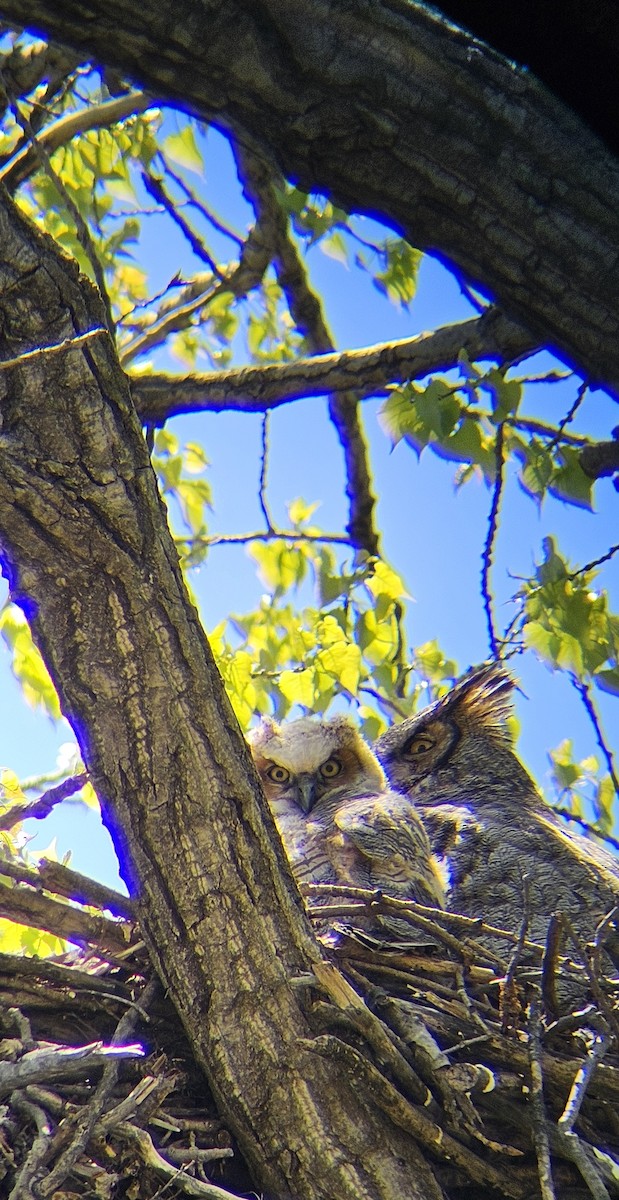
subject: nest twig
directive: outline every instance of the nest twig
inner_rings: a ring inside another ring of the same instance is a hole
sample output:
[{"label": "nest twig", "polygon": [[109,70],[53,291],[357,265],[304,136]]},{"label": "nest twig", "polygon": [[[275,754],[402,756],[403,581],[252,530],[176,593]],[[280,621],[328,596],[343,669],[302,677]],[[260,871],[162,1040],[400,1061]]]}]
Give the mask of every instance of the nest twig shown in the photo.
[{"label": "nest twig", "polygon": [[[547,947],[528,940],[524,926],[516,932],[358,889],[311,885],[311,908],[322,931],[327,917],[332,928],[323,936],[324,954],[313,975],[290,981],[303,987],[312,1033],[307,1048],[345,1066],[365,1095],[419,1143],[447,1200],[494,1200],[498,1197],[603,1200],[616,1193],[619,1172],[619,1063],[615,1033],[617,984],[601,973],[602,954],[579,945],[573,958],[561,954],[551,926]],[[176,1014],[158,989],[129,904],[116,904],[126,920],[104,918],[115,896],[100,893],[101,914],[94,913],[96,890],[63,868],[43,868],[36,889],[31,875],[12,871],[21,920],[32,896],[32,924],[36,924],[41,898],[72,915],[68,925],[84,943],[55,961],[0,954],[0,1193],[14,1200],[68,1193],[76,1198],[123,1193],[130,1180],[133,1200],[149,1200],[158,1190],[222,1200],[252,1190],[252,1182],[196,1066]],[[410,941],[396,942],[372,917],[394,912],[411,927]],[[54,898],[87,900],[89,913]],[[484,937],[505,945],[504,955],[487,950]],[[571,1011],[566,995],[592,999]]]}]

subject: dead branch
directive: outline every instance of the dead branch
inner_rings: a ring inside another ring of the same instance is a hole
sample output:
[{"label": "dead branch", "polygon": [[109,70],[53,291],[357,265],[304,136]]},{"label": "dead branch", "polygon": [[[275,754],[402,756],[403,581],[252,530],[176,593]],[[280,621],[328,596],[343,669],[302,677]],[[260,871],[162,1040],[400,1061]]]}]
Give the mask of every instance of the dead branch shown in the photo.
[{"label": "dead branch", "polygon": [[[89,945],[95,947],[104,955],[116,955],[127,950],[130,944],[131,930],[126,924],[112,921],[102,916],[88,914],[79,909],[44,896],[28,887],[0,887],[0,916],[20,924],[43,930],[80,946]],[[14,864],[0,860],[0,874],[13,875],[18,872],[23,876],[27,868],[17,868]]]},{"label": "dead branch", "polygon": [[[549,1047],[542,1047],[539,1008],[531,1009],[528,1039],[501,1030],[496,971],[474,957],[474,940],[468,941],[468,965],[387,944],[353,928],[336,948],[337,964],[324,960],[298,982],[308,999],[307,1013],[315,1034],[301,1048],[332,1057],[354,1071],[360,1093],[369,1098],[438,1163],[437,1178],[448,1200],[452,1183],[467,1184],[483,1200],[500,1193],[518,1200],[533,1193],[543,1177],[542,1196],[547,1200],[568,1188],[579,1198],[578,1179],[597,1200],[607,1200],[617,1143],[611,1114],[619,1097],[619,1066],[611,1037],[597,1034],[583,1065],[570,1052],[574,1033],[601,1020],[592,1007],[553,1024]],[[131,985],[131,970],[91,963],[77,955],[74,966],[0,956],[0,997],[12,976],[23,1007],[5,1023],[4,1062],[0,1062],[0,1092],[9,1092],[12,1115],[26,1139],[15,1163],[13,1186],[17,1200],[27,1200],[27,1187],[35,1183],[43,1197],[70,1183],[84,1199],[94,1173],[118,1172],[118,1158],[101,1157],[99,1147],[115,1141],[133,1178],[145,1174],[139,1200],[152,1196],[149,1178],[172,1181],[187,1194],[214,1200],[231,1200],[233,1193],[200,1175],[206,1165],[223,1172],[233,1159],[229,1143],[212,1144],[222,1127],[215,1111],[192,1118],[191,1107],[178,1108],[178,1083],[194,1071],[174,1013],[150,984],[142,994]],[[106,1044],[61,1049],[41,1043],[39,1027],[49,1019],[40,1005],[43,988],[47,1010],[55,1005],[69,1022],[81,1021],[87,995],[91,1027],[106,1028]],[[418,907],[462,933],[483,932],[483,923]],[[155,1061],[133,1056],[140,1048],[124,1044],[137,1033],[155,1047]],[[521,935],[506,934],[506,940],[541,957],[545,948],[529,942]],[[110,1015],[121,1003],[128,1009],[109,1040]],[[99,1081],[83,1085],[94,1063],[105,1068]],[[174,1072],[164,1068],[171,1040],[176,1039]],[[528,968],[513,957],[514,982]],[[544,1111],[534,1093],[544,1079]],[[568,960],[557,958],[557,973],[570,969]],[[117,1061],[114,1042],[130,1057]],[[196,1096],[205,1085],[195,1076]],[[83,891],[93,899],[95,890],[88,884]],[[551,1162],[557,1190],[552,1192]],[[134,1076],[127,1091],[127,1070]],[[71,1005],[70,994],[83,1002]]]},{"label": "dead branch", "polygon": [[5,1096],[16,1090],[20,1090],[29,1085],[42,1083],[51,1084],[67,1079],[81,1078],[88,1075],[92,1069],[105,1066],[112,1060],[140,1057],[144,1052],[141,1046],[136,1045],[124,1046],[104,1046],[101,1042],[76,1048],[62,1046],[36,1049],[27,1052],[16,1062],[0,1062],[0,1095]]},{"label": "dead branch", "polygon": [[136,918],[136,908],[134,902],[128,897],[53,860],[42,858],[38,865],[38,872],[41,883],[46,890],[63,896],[79,903],[110,911],[115,915],[134,922]]}]

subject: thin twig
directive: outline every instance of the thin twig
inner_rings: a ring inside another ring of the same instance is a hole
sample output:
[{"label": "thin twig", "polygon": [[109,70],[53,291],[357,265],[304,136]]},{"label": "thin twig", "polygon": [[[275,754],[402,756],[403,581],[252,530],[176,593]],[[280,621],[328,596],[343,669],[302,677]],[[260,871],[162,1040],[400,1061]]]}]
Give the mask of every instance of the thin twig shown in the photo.
[{"label": "thin twig", "polygon": [[553,812],[565,819],[578,824],[586,834],[592,834],[597,840],[605,842],[615,850],[619,851],[619,839],[608,833],[602,833],[592,823],[581,817],[573,813],[568,809],[562,806],[552,805],[550,806]]},{"label": "thin twig", "polygon": [[525,874],[522,879],[523,895],[523,914],[517,940],[511,955],[506,975],[501,987],[501,995],[500,1004],[503,1033],[517,1026],[517,1020],[520,1010],[516,989],[515,978],[516,971],[521,959],[527,936],[530,920],[530,898],[529,877]]},{"label": "thin twig", "polygon": [[604,1057],[609,1047],[609,1039],[604,1033],[598,1033],[595,1037],[584,1064],[577,1072],[564,1109],[557,1123],[563,1133],[571,1133],[576,1121],[586,1093],[589,1082],[597,1065]]},{"label": "thin twig", "polygon": [[163,152],[159,151],[159,157],[166,173],[177,185],[184,194],[188,201],[190,206],[194,207],[212,226],[215,230],[230,239],[241,249],[244,240],[237,232],[227,225],[208,208],[201,199],[197,197],[181,175],[173,170],[169,164]]},{"label": "thin twig", "polygon": [[[105,1067],[100,1081],[90,1101],[80,1114],[74,1135],[39,1188],[42,1197],[48,1196],[61,1187],[90,1140],[94,1129],[110,1097],[119,1077],[119,1062],[112,1060]],[[138,1006],[133,1007],[123,1014],[111,1039],[111,1046],[122,1047],[133,1034],[142,1010],[147,1011],[159,990],[159,982],[156,977],[151,979],[141,993]]]},{"label": "thin twig", "polygon": [[546,1122],[543,1088],[542,1056],[540,1034],[540,1009],[537,997],[532,997],[529,1007],[528,1032],[528,1044],[531,1084],[530,1095],[532,1114],[532,1135],[537,1159],[540,1188],[542,1200],[556,1200],[552,1176],[550,1153]]},{"label": "thin twig", "polygon": [[[327,324],[320,299],[310,287],[305,266],[290,234],[288,222],[277,196],[276,186],[284,184],[265,163],[248,149],[237,146],[235,151],[245,194],[255,208],[257,214],[272,213],[274,262],[278,281],[286,297],[289,309],[297,327],[304,335],[308,349],[316,355],[334,351],[334,342]],[[344,454],[349,518],[347,528],[352,544],[372,557],[379,553],[379,539],[374,523],[375,498],[372,493],[366,442],[359,409],[359,397],[355,389],[342,393],[330,393],[328,401],[330,418],[336,430]]]},{"label": "thin twig", "polygon": [[268,439],[269,431],[269,412],[263,414],[261,425],[261,450],[260,469],[259,490],[258,494],[260,507],[263,514],[266,526],[266,532],[271,535],[275,532],[271,516],[268,507],[266,494],[267,484],[269,443]]},{"label": "thin twig", "polygon": [[[271,260],[268,221],[263,225],[260,219],[250,231],[241,251],[239,262],[221,275],[220,282],[213,286],[205,285],[197,295],[193,295],[186,303],[164,313],[149,327],[126,344],[119,354],[121,364],[125,366],[134,359],[162,343],[170,334],[190,327],[197,312],[203,311],[220,295],[230,292],[238,300],[259,285]],[[155,425],[161,424],[155,414],[143,413],[140,418]],[[138,384],[131,381],[134,394]]]},{"label": "thin twig", "polygon": [[542,963],[542,975],[541,984],[542,996],[546,1011],[552,1018],[556,1017],[559,1010],[556,989],[556,977],[563,937],[563,916],[559,913],[552,913],[547,928],[545,951]]},{"label": "thin twig", "polygon": [[275,528],[268,530],[259,530],[241,534],[189,537],[179,537],[174,540],[180,543],[194,545],[214,546],[221,545],[242,545],[257,541],[264,542],[279,540],[302,543],[317,543],[351,545],[348,534],[322,533],[313,534],[297,530],[283,530]]},{"label": "thin twig", "polygon": [[10,1108],[23,1116],[35,1126],[37,1133],[15,1179],[13,1187],[7,1200],[31,1200],[33,1193],[33,1185],[40,1173],[50,1143],[52,1131],[47,1114],[42,1107],[27,1100],[21,1091],[12,1094],[10,1098]]},{"label": "thin twig", "polygon": [[600,720],[595,707],[588,684],[578,678],[575,674],[571,673],[569,677],[572,684],[581,697],[596,734],[597,743],[605,759],[615,791],[619,797],[619,777],[615,768],[613,754],[605,739]]},{"label": "thin twig", "polygon": [[161,180],[157,179],[149,170],[143,169],[141,173],[142,181],[146,190],[156,202],[161,203],[168,215],[179,228],[189,243],[194,254],[203,261],[220,281],[225,278],[215,261],[198,236],[185,219],[175,203],[168,194]]},{"label": "thin twig", "polygon": [[592,560],[568,575],[568,578],[573,579],[577,578],[579,575],[584,574],[611,560],[614,555],[619,552],[619,542],[610,548],[608,552],[596,559]]},{"label": "thin twig", "polygon": [[482,557],[481,591],[486,615],[489,641],[491,655],[494,659],[499,657],[500,646],[495,626],[490,588],[490,574],[498,525],[498,517],[502,494],[504,479],[504,456],[503,452],[504,436],[504,426],[501,422],[497,427],[495,449],[496,474],[491,506],[488,523],[488,529]]},{"label": "thin twig", "polygon": [[561,440],[566,426],[572,422],[584,400],[589,389],[589,383],[583,382],[578,389],[576,397],[573,403],[565,416],[558,425],[556,434],[552,441],[551,441],[546,449],[550,452],[558,446]]},{"label": "thin twig", "polygon": [[187,1175],[181,1168],[176,1168],[166,1161],[156,1149],[150,1136],[147,1132],[128,1122],[122,1122],[114,1129],[115,1134],[133,1143],[137,1148],[146,1166],[188,1195],[206,1200],[239,1200],[237,1196],[209,1182],[204,1182]]},{"label": "thin twig", "polygon": [[[88,781],[87,773],[82,773],[78,775],[68,778],[58,785],[49,789],[33,802],[21,804],[15,804],[9,807],[8,811],[0,816],[0,831],[12,828],[17,824],[28,819],[41,819],[48,816],[56,804],[60,803],[82,789]],[[3,804],[0,800],[0,808]]]},{"label": "thin twig", "polygon": [[[554,1132],[557,1139],[557,1145],[562,1153],[574,1163],[594,1200],[610,1200],[610,1194],[605,1185],[597,1168],[589,1157],[581,1140],[573,1133],[564,1133],[558,1129]],[[616,1172],[613,1170],[614,1179],[616,1183]]]}]

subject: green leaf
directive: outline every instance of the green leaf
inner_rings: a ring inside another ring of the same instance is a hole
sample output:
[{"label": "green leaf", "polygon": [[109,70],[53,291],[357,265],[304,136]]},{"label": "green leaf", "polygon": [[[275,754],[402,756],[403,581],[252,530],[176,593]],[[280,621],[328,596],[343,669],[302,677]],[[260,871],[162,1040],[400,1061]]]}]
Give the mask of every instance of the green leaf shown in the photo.
[{"label": "green leaf", "polygon": [[386,294],[391,301],[397,306],[407,307],[415,295],[419,267],[423,254],[402,239],[387,239],[385,246],[386,267],[376,274],[374,281],[378,290]]},{"label": "green leaf", "polygon": [[599,823],[604,831],[611,831],[615,822],[615,813],[616,793],[614,784],[610,774],[605,774],[597,785],[593,801],[596,812],[599,813]]},{"label": "green leaf", "polygon": [[542,544],[544,558],[542,562],[538,567],[536,573],[537,577],[542,584],[547,584],[556,582],[565,579],[568,573],[565,560],[557,553],[555,540],[552,536],[548,536],[543,539]]},{"label": "green leaf", "polygon": [[287,504],[288,513],[291,523],[295,528],[306,524],[311,518],[320,506],[319,503],[307,503],[301,498],[297,498]]},{"label": "green leaf", "polygon": [[399,574],[392,569],[388,564],[379,558],[374,564],[373,570],[367,581],[366,587],[377,600],[382,596],[391,601],[400,601],[406,598],[410,598],[403,581]]},{"label": "green leaf", "polygon": [[582,769],[573,759],[573,745],[571,740],[566,739],[554,750],[549,753],[553,767],[553,775],[560,790],[569,788],[582,777]]},{"label": "green leaf", "polygon": [[253,545],[249,551],[251,557],[258,563],[260,576],[266,586],[279,596],[291,588],[300,586],[306,576],[308,563],[306,554],[302,546],[290,546],[281,540],[270,543]]},{"label": "green leaf", "polygon": [[25,617],[20,609],[15,604],[8,604],[0,615],[0,632],[12,652],[12,670],[22,688],[26,700],[33,708],[42,707],[52,719],[59,719],[61,715],[59,699],[44,662],[32,639],[31,632]]},{"label": "green leaf", "polygon": [[417,417],[413,407],[414,385],[406,385],[394,389],[379,410],[378,419],[383,431],[390,440],[393,446],[397,445],[418,423]]},{"label": "green leaf", "polygon": [[194,126],[188,122],[179,132],[168,135],[163,142],[162,151],[165,156],[180,166],[198,174],[204,174],[204,160],[195,140]]},{"label": "green leaf", "polygon": [[507,380],[501,370],[495,368],[489,371],[481,381],[482,386],[491,392],[493,404],[493,419],[496,424],[503,422],[508,416],[513,416],[518,410],[522,397],[522,381],[518,379]]},{"label": "green leaf", "polygon": [[576,448],[563,446],[559,452],[559,457],[563,465],[554,472],[549,489],[553,495],[560,499],[592,511],[593,507],[592,492],[594,481],[585,474],[580,463],[580,453]]},{"label": "green leaf", "polygon": [[[440,451],[433,447],[442,456],[481,468],[486,479],[493,479],[496,467],[494,448],[494,439],[485,433],[478,418],[466,416],[462,420],[459,426],[443,445]],[[479,471],[469,472],[458,475],[457,485],[461,486],[470,476],[479,475]]]},{"label": "green leaf", "polygon": [[435,683],[455,678],[457,674],[457,665],[453,660],[445,658],[443,651],[435,639],[416,648],[415,653],[415,665],[424,678]]},{"label": "green leaf", "polygon": [[435,378],[422,390],[418,394],[415,399],[415,406],[418,417],[428,431],[434,434],[442,443],[452,433],[460,415],[461,409],[460,401],[454,393],[454,387],[441,378]]},{"label": "green leaf", "polygon": [[279,678],[279,688],[291,705],[296,704],[308,709],[313,709],[315,682],[315,670],[312,668],[299,670],[287,670],[282,672]]},{"label": "green leaf", "polygon": [[360,676],[361,654],[359,647],[351,643],[346,644],[344,641],[340,641],[319,652],[316,663],[336,679],[340,687],[352,695],[356,694],[358,688]]},{"label": "green leaf", "polygon": [[619,668],[614,668],[600,671],[595,674],[595,682],[600,689],[613,695],[619,696]]},{"label": "green leaf", "polygon": [[325,255],[339,262],[345,266],[348,266],[348,251],[345,239],[340,230],[336,230],[321,239],[320,244],[320,248]]},{"label": "green leaf", "polygon": [[520,474],[520,482],[525,492],[539,503],[543,498],[553,476],[554,468],[553,460],[545,445],[537,439],[531,438],[529,445],[525,444],[521,454],[526,460]]}]

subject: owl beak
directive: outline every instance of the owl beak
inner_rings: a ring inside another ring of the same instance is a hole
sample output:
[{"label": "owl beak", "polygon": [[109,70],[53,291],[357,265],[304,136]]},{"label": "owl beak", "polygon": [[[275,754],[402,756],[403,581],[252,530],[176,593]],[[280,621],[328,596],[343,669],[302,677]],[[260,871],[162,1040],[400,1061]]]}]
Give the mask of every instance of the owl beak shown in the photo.
[{"label": "owl beak", "polygon": [[312,810],[317,798],[316,794],[315,781],[311,775],[299,775],[297,782],[297,802],[302,811],[307,814]]}]

